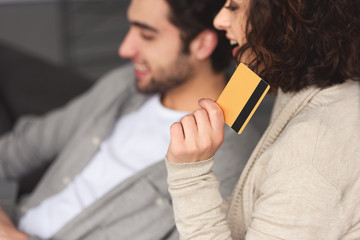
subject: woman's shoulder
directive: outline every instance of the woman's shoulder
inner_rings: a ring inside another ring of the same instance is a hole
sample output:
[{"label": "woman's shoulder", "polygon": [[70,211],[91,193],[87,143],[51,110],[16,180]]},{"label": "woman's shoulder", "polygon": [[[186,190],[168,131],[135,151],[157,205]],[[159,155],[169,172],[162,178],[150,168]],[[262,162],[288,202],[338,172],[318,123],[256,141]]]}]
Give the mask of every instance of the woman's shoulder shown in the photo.
[{"label": "woman's shoulder", "polygon": [[321,91],[312,98],[307,106],[292,119],[288,123],[276,140],[263,155],[262,157],[267,158],[266,171],[270,174],[275,174],[298,166],[305,165],[313,167],[326,179],[333,185],[341,188],[350,182],[354,181],[360,173],[360,150],[359,146],[360,138],[360,85],[355,82],[349,82],[341,85],[328,88]]}]

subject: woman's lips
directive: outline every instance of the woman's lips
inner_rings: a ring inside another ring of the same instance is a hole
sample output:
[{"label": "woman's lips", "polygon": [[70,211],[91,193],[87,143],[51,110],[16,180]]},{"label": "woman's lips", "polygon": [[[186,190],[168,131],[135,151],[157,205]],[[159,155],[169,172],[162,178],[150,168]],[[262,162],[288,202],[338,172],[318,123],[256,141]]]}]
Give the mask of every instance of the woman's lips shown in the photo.
[{"label": "woman's lips", "polygon": [[230,40],[230,44],[232,48],[232,54],[235,58],[237,51],[238,53],[239,47],[239,46],[238,42],[232,39],[228,38]]},{"label": "woman's lips", "polygon": [[237,46],[233,48],[232,50],[232,54],[235,58],[236,56],[236,55],[240,47],[238,46]]}]

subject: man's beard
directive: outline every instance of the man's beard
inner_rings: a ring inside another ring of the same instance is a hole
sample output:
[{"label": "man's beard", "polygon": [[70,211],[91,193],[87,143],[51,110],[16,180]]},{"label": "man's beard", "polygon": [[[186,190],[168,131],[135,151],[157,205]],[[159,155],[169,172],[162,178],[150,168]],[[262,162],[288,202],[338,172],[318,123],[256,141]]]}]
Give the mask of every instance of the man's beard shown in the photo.
[{"label": "man's beard", "polygon": [[140,87],[136,85],[138,91],[142,93],[162,93],[166,92],[183,84],[189,80],[193,73],[193,68],[190,63],[187,55],[181,54],[175,61],[166,68],[162,68],[158,70],[158,77],[153,77],[150,81],[146,86]]}]

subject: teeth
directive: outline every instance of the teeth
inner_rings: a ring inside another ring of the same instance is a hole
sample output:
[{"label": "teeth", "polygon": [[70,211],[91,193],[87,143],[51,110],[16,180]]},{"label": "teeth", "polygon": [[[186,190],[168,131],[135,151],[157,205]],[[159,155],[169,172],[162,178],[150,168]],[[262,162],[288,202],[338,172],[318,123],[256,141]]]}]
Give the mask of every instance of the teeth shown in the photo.
[{"label": "teeth", "polygon": [[137,70],[142,71],[148,70],[148,69],[145,65],[141,64],[134,64],[134,68]]},{"label": "teeth", "polygon": [[237,45],[238,43],[238,42],[234,40],[230,40],[230,44],[233,45]]}]

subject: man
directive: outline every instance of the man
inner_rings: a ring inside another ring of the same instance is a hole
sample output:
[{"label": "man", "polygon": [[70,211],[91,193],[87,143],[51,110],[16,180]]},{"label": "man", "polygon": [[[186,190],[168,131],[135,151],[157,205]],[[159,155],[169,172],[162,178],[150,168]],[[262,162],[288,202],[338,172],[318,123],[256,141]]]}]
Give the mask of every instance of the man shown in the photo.
[{"label": "man", "polygon": [[[50,113],[42,118],[26,119],[20,122],[13,133],[3,137],[0,141],[0,177],[10,179],[17,179],[28,170],[43,163],[45,159],[57,157],[33,193],[20,207],[19,232],[7,221],[5,215],[0,216],[0,221],[4,218],[1,230],[10,236],[26,239],[75,239],[177,239],[170,198],[167,189],[165,165],[162,160],[166,153],[170,138],[169,128],[172,123],[180,119],[183,115],[196,109],[198,99],[206,97],[216,99],[226,84],[224,70],[231,56],[229,45],[223,34],[216,32],[212,26],[212,20],[222,5],[221,1],[203,0],[132,0],[128,10],[128,17],[131,27],[118,52],[123,57],[131,59],[135,70],[136,88],[133,83],[133,74],[131,70],[115,71],[106,76],[90,91],[62,109]],[[228,196],[245,163],[238,159],[247,159],[257,139],[258,133],[250,127],[241,139],[228,127],[224,147],[217,153],[222,163],[214,169],[226,184],[222,186],[223,194]]]}]

